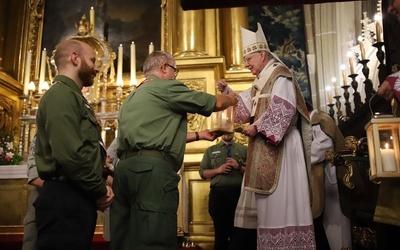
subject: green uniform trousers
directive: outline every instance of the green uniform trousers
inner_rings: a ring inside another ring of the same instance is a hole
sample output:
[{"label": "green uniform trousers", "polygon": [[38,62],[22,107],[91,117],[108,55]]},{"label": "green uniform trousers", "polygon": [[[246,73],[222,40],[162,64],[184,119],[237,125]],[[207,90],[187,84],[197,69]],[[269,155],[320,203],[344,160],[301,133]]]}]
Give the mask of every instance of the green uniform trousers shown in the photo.
[{"label": "green uniform trousers", "polygon": [[162,250],[170,249],[176,250],[178,247],[177,240],[177,212],[179,200],[179,195],[178,184],[180,180],[180,176],[173,170],[177,167],[157,157],[142,155],[136,155],[119,161],[114,174],[113,189],[115,198],[111,206],[110,216],[111,238],[111,249],[116,250],[126,250],[130,249],[141,250]]}]

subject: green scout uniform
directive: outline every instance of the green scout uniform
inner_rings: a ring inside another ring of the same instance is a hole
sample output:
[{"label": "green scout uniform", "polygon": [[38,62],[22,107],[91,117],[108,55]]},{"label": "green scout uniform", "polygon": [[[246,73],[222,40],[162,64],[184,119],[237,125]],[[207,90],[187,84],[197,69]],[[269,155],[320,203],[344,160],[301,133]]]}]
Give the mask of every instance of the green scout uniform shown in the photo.
[{"label": "green scout uniform", "polygon": [[[136,90],[127,97],[121,109],[119,117],[118,147],[117,151],[120,158],[118,166],[115,170],[113,186],[115,199],[111,207],[111,248],[115,250],[136,249],[177,249],[177,212],[179,195],[178,190],[179,175],[175,172],[182,166],[187,135],[187,113],[198,113],[205,116],[211,115],[216,103],[216,97],[207,93],[191,90],[181,82],[174,80],[163,80],[151,75]],[[145,152],[159,153],[158,157],[146,155]],[[138,155],[130,156],[126,154],[133,151],[138,152]]]},{"label": "green scout uniform", "polygon": [[[247,151],[246,147],[232,140],[228,145],[222,141],[219,143],[208,148],[204,154],[200,166],[199,174],[204,179],[203,173],[207,169],[216,169],[225,164],[228,157],[233,158],[239,165],[239,169],[232,169],[229,174],[219,174],[213,177],[210,181],[210,189],[208,205],[208,211],[213,221],[215,237],[214,244],[214,249],[228,249],[231,241],[233,238],[235,212],[241,189],[241,185],[243,176],[240,172],[240,168],[245,165]],[[230,152],[230,156],[228,156],[228,151]]]},{"label": "green scout uniform", "polygon": [[[219,167],[226,162],[227,154],[227,145],[222,140],[221,142],[208,148],[205,153],[201,162],[199,172],[201,177],[204,179],[203,174],[204,170],[209,169],[215,169]],[[228,175],[220,174],[216,176],[210,180],[210,187],[237,187],[240,189],[242,181],[243,175],[237,169],[232,169],[232,172]],[[231,150],[232,158],[236,160],[240,166],[244,166],[246,160],[247,148],[239,143],[232,141],[231,144]]]},{"label": "green scout uniform", "polygon": [[[82,95],[81,91],[73,80],[65,76],[55,76],[55,84],[42,96],[37,113],[37,132],[35,156],[39,177],[46,181],[34,204],[36,211],[36,223],[38,230],[38,241],[39,247],[61,248],[67,245],[72,249],[90,249],[97,217],[96,199],[105,196],[107,192],[106,184],[102,176],[102,171],[105,161],[106,153],[101,141],[99,125],[92,110]],[[59,234],[62,231],[66,233]]]}]

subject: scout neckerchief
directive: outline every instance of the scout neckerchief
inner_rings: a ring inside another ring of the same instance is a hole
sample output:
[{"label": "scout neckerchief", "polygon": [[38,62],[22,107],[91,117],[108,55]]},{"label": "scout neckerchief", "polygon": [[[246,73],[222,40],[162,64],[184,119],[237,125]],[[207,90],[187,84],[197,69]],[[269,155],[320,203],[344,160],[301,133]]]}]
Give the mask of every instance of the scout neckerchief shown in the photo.
[{"label": "scout neckerchief", "polygon": [[146,78],[136,87],[138,88],[143,85],[143,84],[152,80],[151,78]]}]

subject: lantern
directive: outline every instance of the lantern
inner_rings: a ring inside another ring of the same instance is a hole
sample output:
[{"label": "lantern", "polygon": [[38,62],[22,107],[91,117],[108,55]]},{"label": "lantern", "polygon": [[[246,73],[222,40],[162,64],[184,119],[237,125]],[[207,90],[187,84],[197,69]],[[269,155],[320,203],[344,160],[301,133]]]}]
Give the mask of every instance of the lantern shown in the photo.
[{"label": "lantern", "polygon": [[399,145],[400,123],[400,118],[381,118],[375,115],[365,127],[367,134],[368,145],[370,164],[370,180],[385,178],[400,178],[400,150]]},{"label": "lantern", "polygon": [[211,116],[211,127],[210,131],[215,131],[223,133],[233,133],[234,131],[234,108],[231,106],[226,109],[218,112],[213,112]]}]

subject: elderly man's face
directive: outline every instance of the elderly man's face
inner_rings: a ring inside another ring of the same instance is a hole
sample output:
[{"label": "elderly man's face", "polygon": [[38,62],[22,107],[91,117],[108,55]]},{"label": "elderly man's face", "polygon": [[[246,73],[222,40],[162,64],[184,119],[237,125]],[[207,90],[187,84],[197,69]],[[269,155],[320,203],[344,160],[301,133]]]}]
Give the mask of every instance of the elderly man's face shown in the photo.
[{"label": "elderly man's face", "polygon": [[250,70],[253,75],[259,75],[265,66],[268,61],[268,59],[264,51],[258,51],[260,52],[255,52],[244,57],[244,64],[246,68]]},{"label": "elderly man's face", "polygon": [[396,17],[399,22],[400,20],[400,0],[389,0],[389,6],[387,10],[388,12],[392,14]]}]

